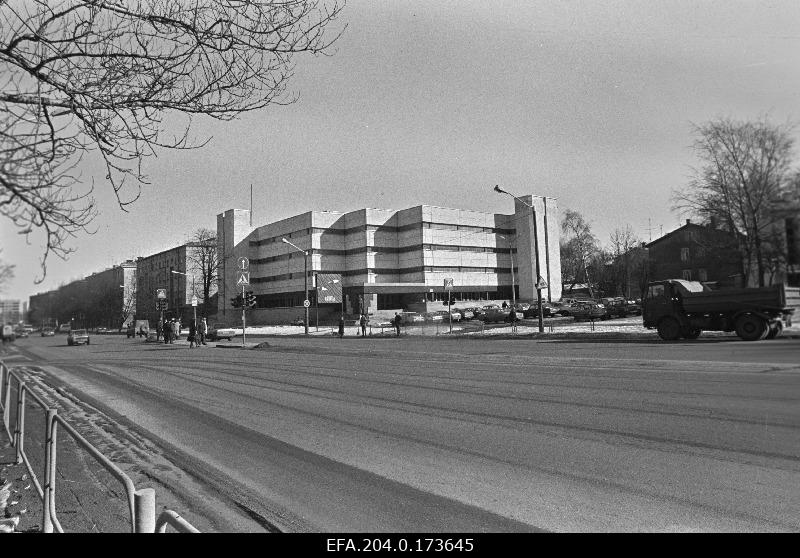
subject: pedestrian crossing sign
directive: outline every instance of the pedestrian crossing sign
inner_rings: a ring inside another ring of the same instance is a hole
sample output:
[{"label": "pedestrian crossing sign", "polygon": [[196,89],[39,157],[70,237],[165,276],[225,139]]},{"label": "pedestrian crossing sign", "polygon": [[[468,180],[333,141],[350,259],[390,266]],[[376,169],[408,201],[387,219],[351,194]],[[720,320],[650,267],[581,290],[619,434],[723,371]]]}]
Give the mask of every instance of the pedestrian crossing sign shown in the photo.
[{"label": "pedestrian crossing sign", "polygon": [[237,274],[238,278],[237,282],[237,286],[248,285],[249,285],[250,281],[249,280],[249,272],[243,271],[239,271]]}]

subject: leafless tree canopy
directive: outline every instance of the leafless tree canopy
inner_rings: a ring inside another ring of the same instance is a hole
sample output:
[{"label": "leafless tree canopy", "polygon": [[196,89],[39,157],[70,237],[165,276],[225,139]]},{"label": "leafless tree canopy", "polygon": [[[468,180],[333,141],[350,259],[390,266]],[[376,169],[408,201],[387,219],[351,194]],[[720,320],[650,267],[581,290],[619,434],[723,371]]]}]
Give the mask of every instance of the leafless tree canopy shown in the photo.
[{"label": "leafless tree canopy", "polygon": [[[2,293],[4,289],[5,284],[14,278],[15,275],[14,270],[15,266],[13,264],[9,264],[5,263],[1,258],[0,261],[0,293]],[[2,253],[2,249],[0,249],[0,253]]]},{"label": "leafless tree canopy", "polygon": [[759,284],[763,286],[771,256],[769,238],[777,216],[775,210],[782,202],[782,195],[790,188],[792,176],[791,170],[793,143],[790,126],[776,126],[763,119],[751,122],[722,118],[695,127],[696,140],[693,146],[702,164],[686,189],[675,193],[675,208],[697,215],[707,222],[716,221],[740,238],[743,258],[746,265],[755,265]]},{"label": "leafless tree canopy", "polygon": [[[102,159],[106,170],[104,179],[110,183],[122,208],[136,200],[147,177],[142,168],[143,159],[161,148],[186,148],[200,146],[187,138],[192,115],[201,114],[224,121],[274,103],[289,103],[294,98],[286,92],[295,53],[323,53],[335,39],[324,32],[341,11],[343,0],[191,0],[0,0],[0,209],[24,234],[41,227],[47,236],[47,247],[42,260],[43,270],[50,251],[64,258],[70,251],[64,241],[88,226],[95,214],[90,181],[87,185],[74,170],[87,152]],[[178,133],[170,133],[164,121],[168,113],[180,113],[187,119]]]},{"label": "leafless tree canopy", "polygon": [[567,209],[561,222],[562,239],[560,248],[562,271],[564,278],[571,282],[570,289],[577,283],[583,280],[589,285],[590,296],[594,296],[589,271],[589,262],[599,250],[597,239],[592,232],[589,224],[579,212]]},{"label": "leafless tree canopy", "polygon": [[204,316],[208,316],[210,298],[218,281],[220,262],[215,230],[200,228],[193,232],[187,244],[192,248],[187,253],[192,275],[200,278],[200,285],[195,284],[196,290],[193,294],[202,300],[202,311]]}]

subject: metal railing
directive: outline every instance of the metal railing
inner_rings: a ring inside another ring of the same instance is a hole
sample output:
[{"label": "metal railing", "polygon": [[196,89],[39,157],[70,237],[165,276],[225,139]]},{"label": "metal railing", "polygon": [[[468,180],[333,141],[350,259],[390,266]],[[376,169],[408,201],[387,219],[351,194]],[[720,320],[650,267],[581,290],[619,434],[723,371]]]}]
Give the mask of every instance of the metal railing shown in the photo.
[{"label": "metal railing", "polygon": [[[24,463],[43,506],[42,531],[46,533],[64,532],[57,515],[56,498],[57,435],[59,427],[84,449],[118,481],[123,485],[130,519],[131,532],[138,533],[166,532],[166,526],[170,525],[178,531],[196,533],[200,531],[172,510],[164,510],[157,519],[155,509],[155,492],[152,488],[136,489],[131,478],[90,443],[58,414],[57,409],[49,406],[24,380],[0,360],[0,402],[5,429],[16,452],[16,464]],[[44,486],[40,483],[39,478],[25,451],[25,418],[27,395],[45,412]],[[11,405],[12,379],[16,384],[16,415],[11,429]]]}]

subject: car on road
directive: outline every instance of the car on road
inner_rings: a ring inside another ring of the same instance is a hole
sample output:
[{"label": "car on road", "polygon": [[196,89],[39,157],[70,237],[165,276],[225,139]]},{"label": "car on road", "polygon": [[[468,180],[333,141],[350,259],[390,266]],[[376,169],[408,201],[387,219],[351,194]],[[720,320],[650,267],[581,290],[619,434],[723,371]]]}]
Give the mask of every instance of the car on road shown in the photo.
[{"label": "car on road", "polygon": [[62,324],[58,327],[57,332],[60,333],[69,333],[71,329],[71,325],[69,324]]},{"label": "car on road", "polygon": [[221,323],[216,323],[208,330],[207,334],[207,338],[212,341],[216,341],[222,339],[226,339],[230,342],[235,335],[236,337],[236,330]]},{"label": "car on road", "polygon": [[43,327],[41,331],[40,336],[43,337],[54,336],[55,334],[55,330],[51,327]]},{"label": "car on road", "polygon": [[16,338],[25,338],[29,337],[29,333],[25,330],[21,328],[17,328],[14,333],[15,333]]},{"label": "car on road", "polygon": [[16,338],[14,331],[13,326],[9,325],[2,325],[2,338],[3,342],[7,342],[14,341]]},{"label": "car on road", "polygon": [[88,331],[85,329],[75,329],[70,331],[67,337],[67,344],[70,346],[74,345],[83,344],[90,345],[90,337]]},{"label": "car on road", "polygon": [[104,327],[100,327],[96,328],[96,333],[99,334],[106,334],[108,333],[108,329]]}]

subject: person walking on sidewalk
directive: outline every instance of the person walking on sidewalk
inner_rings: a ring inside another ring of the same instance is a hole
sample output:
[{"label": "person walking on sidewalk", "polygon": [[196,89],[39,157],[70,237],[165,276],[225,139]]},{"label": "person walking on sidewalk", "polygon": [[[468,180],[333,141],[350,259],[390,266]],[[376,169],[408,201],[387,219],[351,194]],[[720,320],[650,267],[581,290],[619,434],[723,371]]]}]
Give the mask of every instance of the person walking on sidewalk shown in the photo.
[{"label": "person walking on sidewalk", "polygon": [[396,336],[400,337],[400,330],[402,319],[398,312],[397,314],[396,312],[393,322],[396,332]]},{"label": "person walking on sidewalk", "polygon": [[366,314],[362,313],[359,320],[361,332],[362,337],[366,337],[366,331],[367,319]]},{"label": "person walking on sidewalk", "polygon": [[203,345],[207,345],[205,340],[208,330],[207,322],[205,317],[203,317],[200,323],[199,328],[199,343]]},{"label": "person walking on sidewalk", "polygon": [[169,344],[171,335],[171,325],[169,320],[164,320],[162,332],[164,341],[165,344]]},{"label": "person walking on sidewalk", "polygon": [[338,329],[338,333],[340,338],[343,338],[344,334],[345,324],[344,316],[342,315],[339,320]]},{"label": "person walking on sidewalk", "polygon": [[194,348],[195,344],[200,344],[196,342],[197,329],[194,321],[191,321],[189,325],[189,332],[188,339],[190,348]]}]

